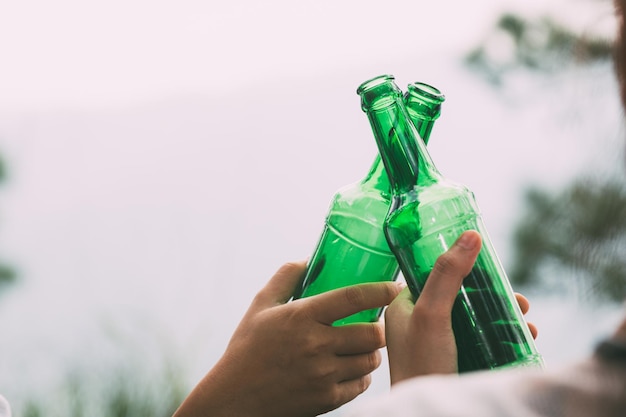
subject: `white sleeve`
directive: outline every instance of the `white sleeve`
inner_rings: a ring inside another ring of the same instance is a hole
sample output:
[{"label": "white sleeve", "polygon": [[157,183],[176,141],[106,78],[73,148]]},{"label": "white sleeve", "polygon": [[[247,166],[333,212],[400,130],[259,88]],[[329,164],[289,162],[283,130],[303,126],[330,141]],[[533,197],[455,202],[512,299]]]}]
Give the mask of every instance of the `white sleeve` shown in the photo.
[{"label": "white sleeve", "polygon": [[0,397],[0,417],[11,417],[11,411],[10,406],[7,400],[1,394]]},{"label": "white sleeve", "polygon": [[554,370],[519,369],[479,372],[461,375],[419,377],[398,384],[385,396],[368,399],[348,417],[546,417],[626,417],[626,363],[607,363],[594,357],[588,361]]}]

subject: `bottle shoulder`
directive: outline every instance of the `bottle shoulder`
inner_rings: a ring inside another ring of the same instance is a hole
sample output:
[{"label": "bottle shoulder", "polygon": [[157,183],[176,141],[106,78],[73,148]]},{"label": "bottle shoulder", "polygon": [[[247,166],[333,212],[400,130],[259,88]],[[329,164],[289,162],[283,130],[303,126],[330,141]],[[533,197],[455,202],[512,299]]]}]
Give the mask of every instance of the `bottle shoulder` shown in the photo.
[{"label": "bottle shoulder", "polygon": [[365,183],[354,183],[339,189],[333,197],[331,204],[331,208],[336,206],[339,207],[349,207],[352,209],[358,207],[368,207],[372,205],[389,207],[391,196],[389,190],[382,190]]},{"label": "bottle shoulder", "polygon": [[418,204],[423,206],[431,204],[438,204],[450,200],[458,199],[465,200],[475,200],[474,193],[465,185],[451,181],[443,180],[424,185],[417,185],[406,192],[398,195],[394,195],[395,207],[399,207]]},{"label": "bottle shoulder", "polygon": [[385,253],[390,252],[384,234],[383,225],[389,209],[391,201],[390,196],[368,189],[369,188],[358,187],[346,187],[335,195],[329,209],[326,219],[326,225],[336,234],[358,246]]},{"label": "bottle shoulder", "polygon": [[394,197],[393,208],[388,217],[388,224],[405,224],[409,222],[419,221],[421,229],[428,226],[437,227],[443,227],[466,218],[480,215],[480,211],[473,192],[465,185],[448,181],[443,181],[424,187],[416,187],[403,195]]}]

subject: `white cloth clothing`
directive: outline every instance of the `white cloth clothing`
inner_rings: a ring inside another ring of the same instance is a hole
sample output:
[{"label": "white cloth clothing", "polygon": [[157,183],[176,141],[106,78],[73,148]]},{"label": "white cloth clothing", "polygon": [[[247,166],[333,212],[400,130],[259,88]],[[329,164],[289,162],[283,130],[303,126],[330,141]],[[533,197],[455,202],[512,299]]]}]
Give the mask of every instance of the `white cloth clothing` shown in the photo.
[{"label": "white cloth clothing", "polygon": [[626,417],[626,351],[624,346],[619,344],[598,349],[594,356],[585,361],[553,370],[529,369],[515,369],[478,372],[461,375],[446,375],[418,377],[395,385],[386,396],[370,399],[353,411],[349,417]]},{"label": "white cloth clothing", "polygon": [[1,395],[0,396],[0,417],[11,417],[11,411],[10,406],[6,398]]}]

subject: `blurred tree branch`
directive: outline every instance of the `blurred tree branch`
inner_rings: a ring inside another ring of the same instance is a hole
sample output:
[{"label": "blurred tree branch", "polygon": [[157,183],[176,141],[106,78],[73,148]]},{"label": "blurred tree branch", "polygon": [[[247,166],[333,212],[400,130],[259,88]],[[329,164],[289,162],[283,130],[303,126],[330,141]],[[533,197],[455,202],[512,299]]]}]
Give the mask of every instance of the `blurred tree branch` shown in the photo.
[{"label": "blurred tree branch", "polygon": [[[515,228],[513,237],[514,261],[509,273],[512,282],[518,285],[562,292],[568,288],[580,289],[587,300],[621,302],[626,296],[626,259],[622,258],[626,247],[626,186],[621,169],[616,176],[593,177],[581,175],[555,195],[536,185],[526,191],[526,210]],[[473,49],[465,58],[465,63],[495,87],[503,87],[505,75],[518,71],[528,71],[539,74],[558,75],[573,66],[586,66],[602,63],[611,64],[613,40],[600,33],[572,30],[558,23],[555,18],[548,16],[530,19],[507,12],[498,19],[484,43]],[[608,0],[594,1],[599,6],[607,6]]]},{"label": "blurred tree branch", "polygon": [[[14,270],[8,266],[0,262],[0,295],[2,292],[2,290],[6,288],[8,284],[15,282],[16,278],[16,274]],[[1,156],[0,158],[0,182],[5,181],[7,172],[6,169],[6,164]]]},{"label": "blurred tree branch", "polygon": [[533,20],[507,13],[502,15],[483,44],[468,53],[465,60],[469,67],[477,70],[491,82],[495,84],[501,83],[503,76],[508,72],[521,69],[549,72],[557,72],[564,69],[568,64],[581,64],[586,65],[600,61],[609,61],[612,57],[612,40],[597,34],[590,33],[582,35],[556,22],[553,18],[546,16]]},{"label": "blurred tree branch", "polygon": [[[595,180],[580,178],[555,196],[536,188],[529,189],[526,195],[528,207],[525,215],[514,230],[514,242],[516,259],[510,272],[511,281],[521,285],[538,284],[558,291],[562,290],[567,276],[579,278],[577,285],[582,286],[585,294],[596,300],[622,301],[626,296],[626,260],[622,257],[626,246],[626,188],[623,179]],[[572,273],[553,276],[539,276],[542,267],[548,265]]]}]

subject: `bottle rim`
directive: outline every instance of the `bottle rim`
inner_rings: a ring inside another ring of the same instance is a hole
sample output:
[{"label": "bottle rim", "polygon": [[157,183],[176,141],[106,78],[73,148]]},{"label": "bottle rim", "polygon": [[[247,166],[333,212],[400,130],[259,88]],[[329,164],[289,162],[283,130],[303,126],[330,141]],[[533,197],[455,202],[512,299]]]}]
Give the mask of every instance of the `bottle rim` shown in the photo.
[{"label": "bottle rim", "polygon": [[363,92],[386,82],[395,80],[394,76],[390,74],[383,74],[385,75],[380,75],[370,79],[360,84],[356,91],[360,96]]},{"label": "bottle rim", "polygon": [[436,103],[440,103],[445,100],[445,96],[440,90],[433,86],[429,84],[422,82],[414,82],[409,84],[407,88],[409,94],[413,96],[418,96],[424,99],[428,99]]}]

